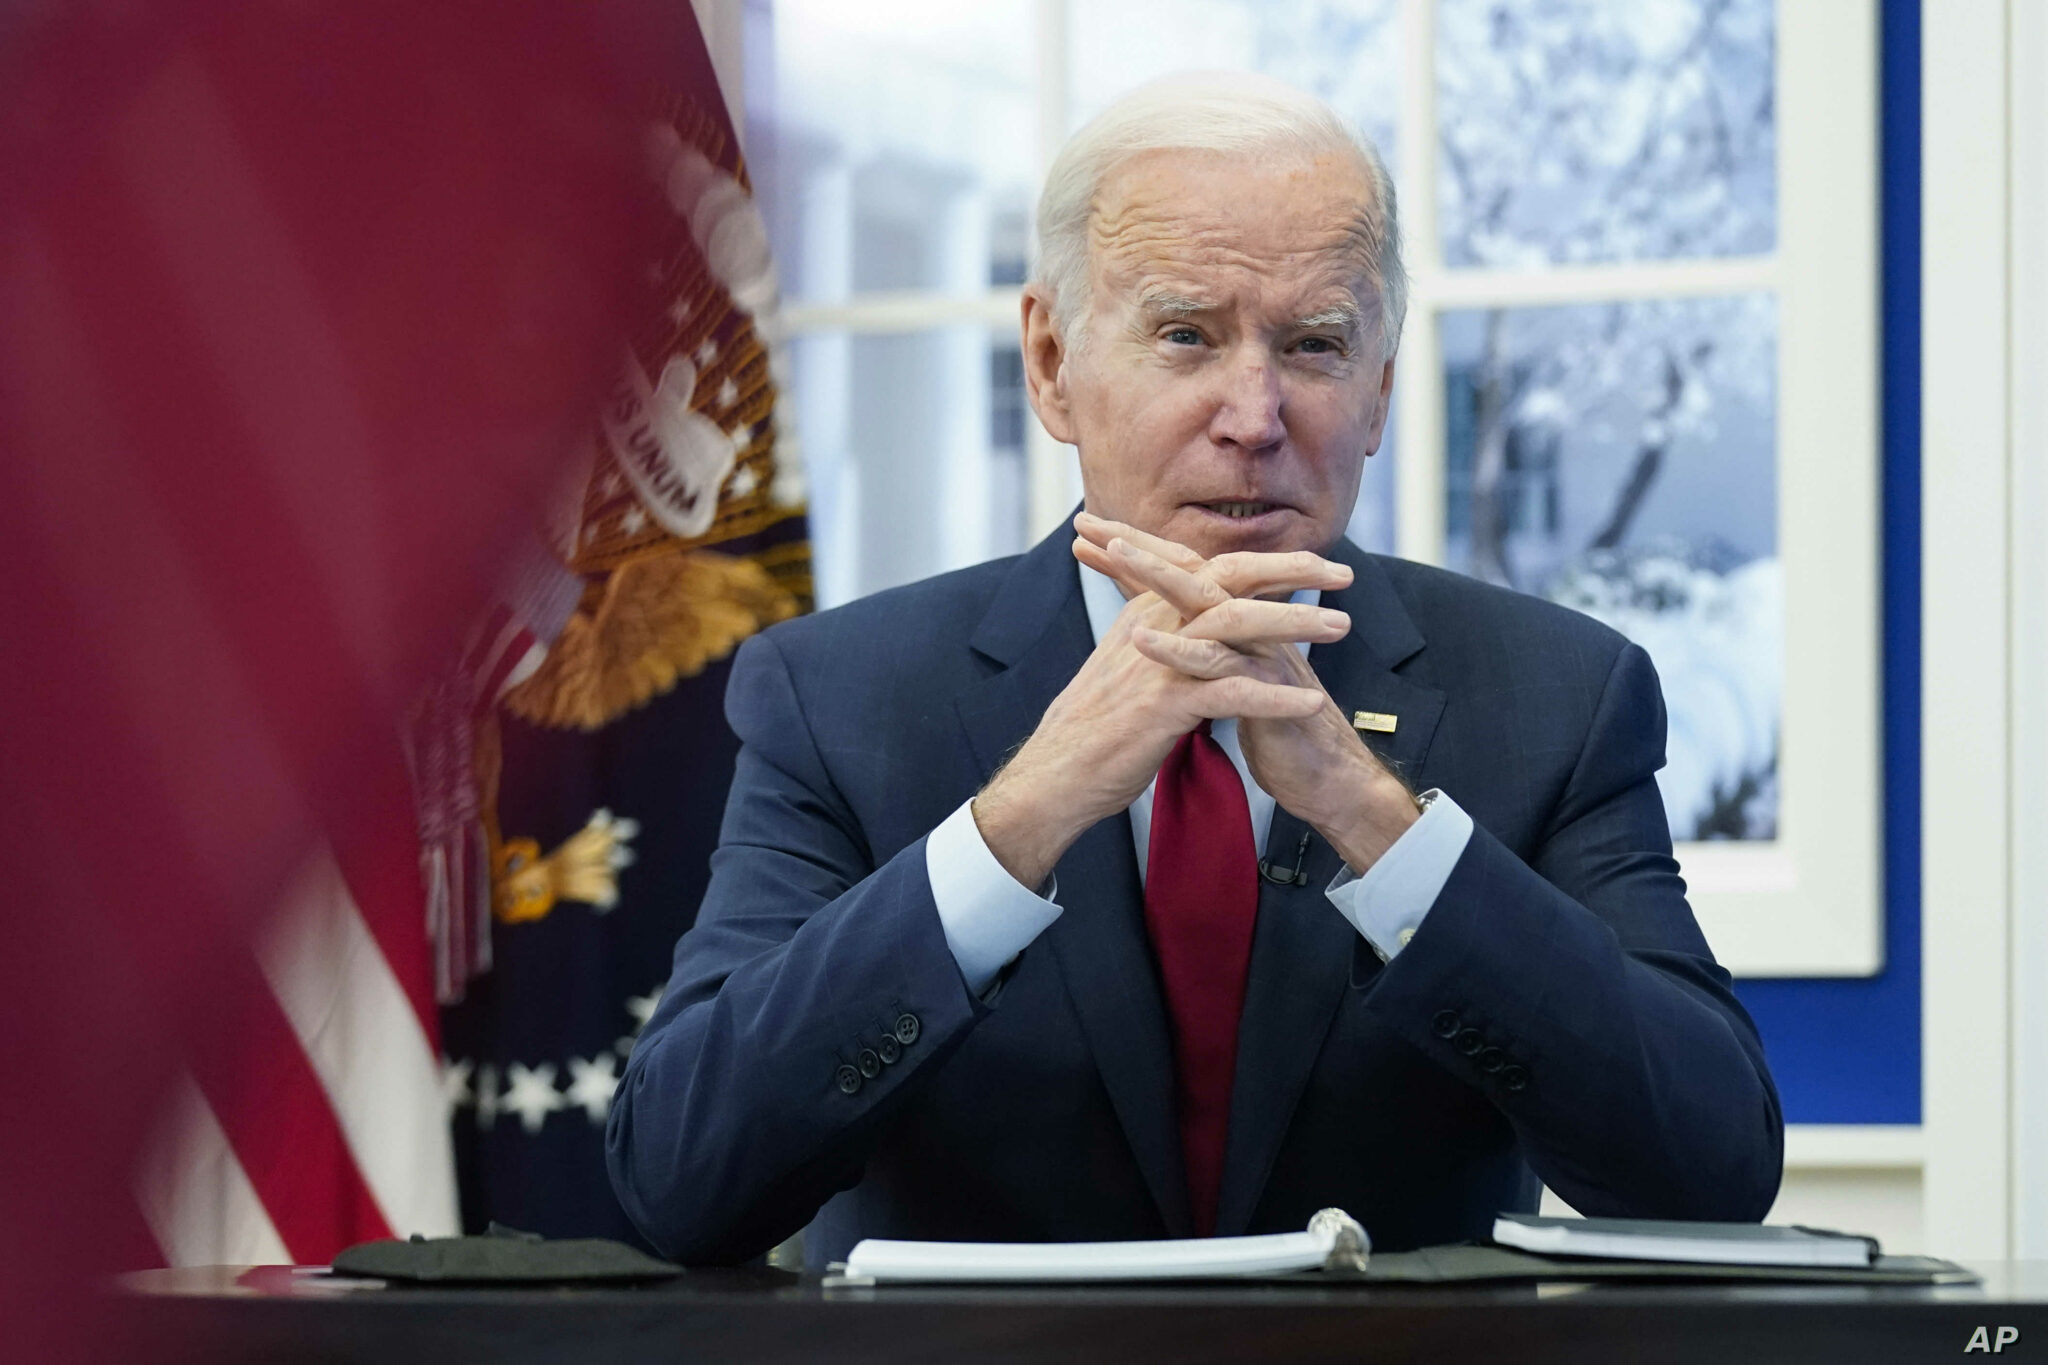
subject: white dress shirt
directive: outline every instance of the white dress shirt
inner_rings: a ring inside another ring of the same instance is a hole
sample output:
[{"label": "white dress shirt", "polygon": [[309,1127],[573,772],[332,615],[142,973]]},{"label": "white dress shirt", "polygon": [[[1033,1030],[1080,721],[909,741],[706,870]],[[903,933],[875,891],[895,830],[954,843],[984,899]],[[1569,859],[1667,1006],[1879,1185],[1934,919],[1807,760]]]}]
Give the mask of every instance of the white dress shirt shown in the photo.
[{"label": "white dress shirt", "polygon": [[[1015,881],[990,852],[973,817],[970,799],[938,826],[927,839],[927,868],[935,903],[948,944],[970,988],[979,993],[1061,913],[1055,883],[1041,895]],[[1419,928],[1467,845],[1473,827],[1469,815],[1439,791],[1426,811],[1365,874],[1344,866],[1326,889],[1327,898],[1385,960],[1397,955]],[[1236,767],[1245,788],[1255,839],[1262,857],[1276,803],[1251,777],[1241,749],[1236,718],[1213,721],[1210,732]],[[1124,606],[1126,601],[1113,579],[1076,563],[1092,632],[1098,644]],[[1153,783],[1128,807],[1140,882],[1147,874]],[[1311,589],[1294,595],[1295,602],[1318,603],[1320,593]]]}]

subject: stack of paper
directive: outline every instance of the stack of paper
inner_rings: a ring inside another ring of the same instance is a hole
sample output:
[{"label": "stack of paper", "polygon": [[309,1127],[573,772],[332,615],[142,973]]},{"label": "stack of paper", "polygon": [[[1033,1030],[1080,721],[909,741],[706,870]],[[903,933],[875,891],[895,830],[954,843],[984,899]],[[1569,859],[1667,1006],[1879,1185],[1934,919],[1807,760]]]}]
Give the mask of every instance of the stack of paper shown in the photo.
[{"label": "stack of paper", "polygon": [[1363,1271],[1370,1243],[1363,1229],[1340,1209],[1319,1212],[1304,1232],[1224,1238],[1082,1243],[981,1243],[863,1240],[852,1249],[842,1274],[827,1283],[857,1284],[914,1281],[934,1282],[1166,1280],[1248,1276],[1327,1268]]},{"label": "stack of paper", "polygon": [[1869,1237],[1795,1226],[1618,1219],[1555,1218],[1503,1213],[1495,1222],[1492,1239],[1498,1244],[1542,1255],[1708,1264],[1817,1267],[1868,1267],[1878,1258],[1879,1244]]}]

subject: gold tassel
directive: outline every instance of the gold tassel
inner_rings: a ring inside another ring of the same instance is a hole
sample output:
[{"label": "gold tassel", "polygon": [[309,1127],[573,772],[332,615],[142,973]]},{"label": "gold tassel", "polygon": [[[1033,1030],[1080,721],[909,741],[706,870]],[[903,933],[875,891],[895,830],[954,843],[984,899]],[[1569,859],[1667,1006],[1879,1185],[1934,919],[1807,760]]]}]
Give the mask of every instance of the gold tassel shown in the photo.
[{"label": "gold tassel", "polygon": [[585,826],[546,857],[541,857],[537,841],[521,837],[504,841],[496,850],[493,912],[502,923],[517,923],[541,919],[560,901],[582,902],[603,913],[618,904],[618,872],[635,861],[630,842],[640,831],[636,821],[614,817],[607,809],[595,811]]}]

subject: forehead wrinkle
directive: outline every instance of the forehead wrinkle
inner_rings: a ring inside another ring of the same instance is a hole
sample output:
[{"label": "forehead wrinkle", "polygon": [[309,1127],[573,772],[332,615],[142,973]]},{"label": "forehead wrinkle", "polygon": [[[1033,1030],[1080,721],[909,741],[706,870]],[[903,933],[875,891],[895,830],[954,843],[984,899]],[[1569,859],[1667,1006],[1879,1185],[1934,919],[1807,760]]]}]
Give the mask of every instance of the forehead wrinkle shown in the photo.
[{"label": "forehead wrinkle", "polygon": [[[1256,198],[1191,191],[1186,181],[1146,176],[1142,156],[1104,178],[1097,186],[1087,220],[1086,268],[1092,294],[1114,277],[1126,301],[1151,284],[1182,296],[1208,294],[1217,277],[1240,271],[1262,281],[1301,275],[1304,267],[1324,266],[1360,311],[1346,324],[1360,330],[1381,311],[1383,281],[1378,268],[1385,235],[1383,208],[1369,180],[1358,184],[1342,169],[1332,174],[1315,164],[1281,170],[1285,181],[1298,184],[1303,176],[1315,177],[1324,193],[1263,220],[1238,210],[1259,208]],[[1307,318],[1289,317],[1291,324],[1325,323],[1319,306]],[[1256,181],[1267,168],[1255,166],[1248,172]]]},{"label": "forehead wrinkle", "polygon": [[1362,301],[1378,296],[1369,258],[1359,248],[1356,232],[1350,228],[1334,234],[1324,229],[1317,244],[1257,252],[1247,251],[1234,233],[1199,229],[1190,235],[1155,221],[1130,224],[1119,240],[1103,242],[1092,254],[1091,273],[1104,301],[1119,294],[1145,316],[1186,317],[1223,310],[1223,301],[1257,306],[1264,285],[1279,284],[1285,293],[1257,310],[1272,313],[1281,325],[1302,327],[1340,324],[1352,329],[1363,321]]},{"label": "forehead wrinkle", "polygon": [[1367,228],[1359,222],[1346,223],[1337,228],[1310,227],[1255,253],[1244,246],[1245,231],[1240,224],[1191,222],[1149,217],[1102,221],[1090,230],[1097,259],[1148,258],[1212,266],[1292,264],[1323,259],[1340,259],[1363,269],[1372,259]]},{"label": "forehead wrinkle", "polygon": [[1283,173],[1283,180],[1298,183],[1304,175],[1317,175],[1322,203],[1299,203],[1293,222],[1253,224],[1232,210],[1258,206],[1256,186],[1249,196],[1207,197],[1174,180],[1148,178],[1140,161],[1106,177],[1096,190],[1087,219],[1091,248],[1100,249],[1179,240],[1194,245],[1241,236],[1246,230],[1265,231],[1279,225],[1291,237],[1311,236],[1311,241],[1282,242],[1283,253],[1356,251],[1368,262],[1376,258],[1383,233],[1380,210],[1369,184],[1343,184],[1346,177],[1321,175],[1312,168],[1294,168]]},{"label": "forehead wrinkle", "polygon": [[1271,319],[1276,326],[1299,329],[1335,325],[1351,328],[1362,325],[1368,312],[1364,302],[1374,296],[1370,277],[1346,263],[1325,260],[1316,261],[1301,279],[1276,280],[1256,262],[1245,260],[1226,270],[1202,270],[1184,262],[1151,261],[1135,267],[1112,281],[1118,293],[1139,316],[1176,318],[1244,310]]}]

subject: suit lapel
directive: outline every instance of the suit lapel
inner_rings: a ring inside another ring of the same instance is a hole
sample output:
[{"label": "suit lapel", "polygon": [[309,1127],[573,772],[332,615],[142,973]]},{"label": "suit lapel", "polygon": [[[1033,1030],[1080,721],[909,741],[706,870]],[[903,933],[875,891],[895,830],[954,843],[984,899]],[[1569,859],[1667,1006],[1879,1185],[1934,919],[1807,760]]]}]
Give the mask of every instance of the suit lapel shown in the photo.
[{"label": "suit lapel", "polygon": [[1172,1041],[1164,1001],[1143,916],[1143,897],[1127,815],[1097,822],[1059,864],[1059,898],[1066,909],[1047,932],[1113,1106],[1160,1211],[1168,1237],[1192,1236],[1193,1224],[1178,1125]]},{"label": "suit lapel", "polygon": [[[1263,881],[1241,1023],[1217,1230],[1221,1236],[1242,1233],[1249,1225],[1294,1111],[1347,987],[1359,935],[1328,901],[1324,891],[1341,867],[1337,853],[1318,835],[1311,835],[1300,886]],[[1423,647],[1423,640],[1377,563],[1342,541],[1331,555],[1351,565],[1355,575],[1351,588],[1324,596],[1326,605],[1347,611],[1355,622],[1351,636],[1312,650],[1309,662],[1346,716],[1361,710],[1398,716],[1393,734],[1367,733],[1366,744],[1409,783],[1416,786],[1444,704],[1444,694],[1403,679],[1395,670]],[[1289,811],[1276,809],[1265,849],[1269,863],[1288,868],[1306,825]]]},{"label": "suit lapel", "polygon": [[[1062,914],[1045,934],[1116,1114],[1170,1236],[1190,1236],[1192,1227],[1176,1118],[1172,1045],[1143,916],[1143,902],[1128,817],[1099,821],[1078,840],[1055,868]],[[992,773],[1033,731],[1047,708],[1094,647],[1064,527],[1027,555],[1003,586],[971,644],[1003,669],[957,699],[956,708],[984,775]]]}]

